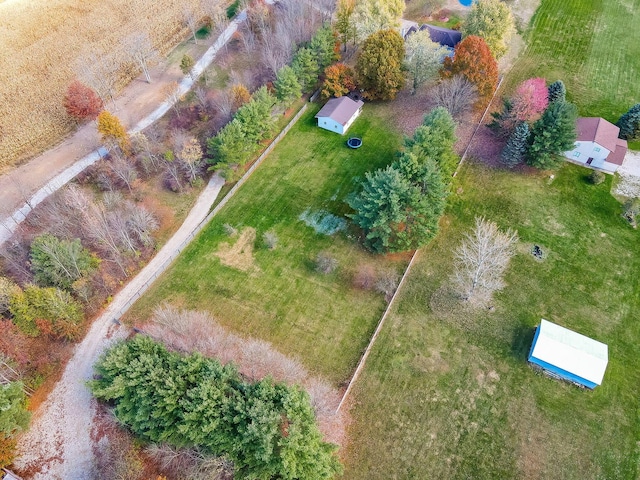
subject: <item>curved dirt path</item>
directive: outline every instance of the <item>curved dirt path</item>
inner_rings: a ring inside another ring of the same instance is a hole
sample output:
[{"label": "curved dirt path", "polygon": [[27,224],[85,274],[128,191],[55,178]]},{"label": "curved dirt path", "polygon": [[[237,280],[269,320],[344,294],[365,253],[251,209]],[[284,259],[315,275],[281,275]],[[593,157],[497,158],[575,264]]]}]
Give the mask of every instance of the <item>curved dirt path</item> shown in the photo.
[{"label": "curved dirt path", "polygon": [[128,335],[128,329],[114,322],[138,295],[140,290],[166,268],[201,222],[206,218],[212,205],[224,184],[224,180],[216,174],[210,180],[182,225],[157,254],[116,296],[100,316],[95,320],[83,341],[77,345],[73,356],[65,368],[63,375],[36,414],[28,431],[19,439],[18,446],[19,455],[14,464],[17,470],[27,472],[30,478],[36,480],[89,480],[95,478],[94,463],[91,436],[92,424],[95,412],[95,402],[85,384],[92,376],[94,363],[110,344]]},{"label": "curved dirt path", "polygon": [[[10,238],[17,227],[34,207],[71,180],[79,173],[108,152],[101,146],[94,121],[83,126],[60,144],[12,171],[0,177],[0,245]],[[163,89],[173,82],[178,82],[178,99],[188,92],[202,72],[211,64],[217,53],[229,40],[246,17],[246,13],[242,10],[195,64],[190,75],[183,76],[178,66],[169,67],[165,64],[157,67],[151,71],[153,83],[148,84],[140,77],[132,82],[115,101],[115,107],[107,108],[116,114],[132,134],[145,129],[165,114],[172,107],[173,102],[165,99]]]}]

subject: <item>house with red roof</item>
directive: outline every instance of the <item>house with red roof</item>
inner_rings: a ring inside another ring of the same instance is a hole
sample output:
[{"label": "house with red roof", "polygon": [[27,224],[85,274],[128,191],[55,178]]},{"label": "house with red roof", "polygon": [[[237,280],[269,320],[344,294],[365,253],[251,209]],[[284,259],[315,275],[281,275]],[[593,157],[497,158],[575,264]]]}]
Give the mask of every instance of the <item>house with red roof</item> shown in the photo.
[{"label": "house with red roof", "polygon": [[607,173],[614,173],[623,162],[627,149],[627,141],[618,138],[620,128],[602,118],[596,117],[579,117],[576,124],[577,137],[574,149],[563,153],[572,162],[581,164],[587,167],[603,171]]}]

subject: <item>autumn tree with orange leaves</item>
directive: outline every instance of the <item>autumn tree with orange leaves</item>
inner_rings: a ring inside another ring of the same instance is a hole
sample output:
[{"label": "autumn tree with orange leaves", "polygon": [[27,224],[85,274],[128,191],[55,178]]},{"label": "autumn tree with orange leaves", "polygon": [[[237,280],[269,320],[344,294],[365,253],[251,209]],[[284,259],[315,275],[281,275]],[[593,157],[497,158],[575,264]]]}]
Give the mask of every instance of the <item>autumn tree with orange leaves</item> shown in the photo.
[{"label": "autumn tree with orange leaves", "polygon": [[324,98],[336,97],[340,97],[347,94],[356,88],[355,75],[352,69],[343,63],[337,63],[326,68],[324,72],[325,79],[322,88],[321,93]]},{"label": "autumn tree with orange leaves", "polygon": [[94,90],[75,79],[69,86],[64,98],[64,106],[68,114],[73,117],[78,121],[89,120],[94,120],[103,109],[103,102]]},{"label": "autumn tree with orange leaves", "polygon": [[445,60],[441,75],[445,78],[449,78],[457,75],[461,75],[477,87],[478,95],[478,100],[475,105],[479,109],[487,105],[497,86],[498,82],[498,68],[497,63],[485,41],[480,37],[472,35],[462,40],[456,47],[453,59],[448,57]]}]

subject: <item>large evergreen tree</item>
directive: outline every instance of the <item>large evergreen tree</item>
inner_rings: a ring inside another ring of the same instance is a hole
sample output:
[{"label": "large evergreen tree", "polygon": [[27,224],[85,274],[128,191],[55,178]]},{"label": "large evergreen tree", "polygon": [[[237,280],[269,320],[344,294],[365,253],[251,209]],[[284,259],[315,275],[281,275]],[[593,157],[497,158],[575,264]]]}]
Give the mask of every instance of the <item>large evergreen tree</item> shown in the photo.
[{"label": "large evergreen tree", "polygon": [[450,113],[443,107],[437,107],[430,112],[424,117],[422,125],[416,128],[412,137],[405,140],[405,145],[409,151],[418,155],[423,158],[431,158],[437,162],[447,183],[457,166],[458,157],[453,148],[456,140],[455,135],[455,129],[456,125],[454,120]]},{"label": "large evergreen tree", "polygon": [[631,140],[640,139],[640,103],[637,103],[624,114],[620,118],[616,124],[620,129],[619,137],[622,139]]},{"label": "large evergreen tree", "polygon": [[317,83],[320,70],[317,57],[311,49],[306,47],[301,47],[296,53],[292,61],[292,67],[304,92],[310,91],[315,85]]},{"label": "large evergreen tree", "polygon": [[577,135],[576,130],[577,109],[574,104],[560,101],[551,103],[539,120],[535,122],[532,129],[528,148],[526,154],[526,161],[528,165],[543,169],[548,169],[557,167],[561,161],[560,154],[565,151],[571,150],[574,146]]},{"label": "large evergreen tree", "polygon": [[356,64],[356,73],[365,98],[372,100],[378,99],[383,100],[393,99],[404,84],[405,79],[402,67],[405,52],[404,41],[397,31],[391,29],[378,31],[369,36],[364,42]]},{"label": "large evergreen tree", "polygon": [[527,144],[530,132],[529,125],[525,122],[521,122],[516,127],[507,142],[501,153],[501,162],[511,168],[523,162],[528,143]]},{"label": "large evergreen tree", "polygon": [[473,4],[469,13],[465,21],[462,26],[462,32],[464,36],[475,35],[483,38],[489,47],[493,56],[497,59],[501,58],[508,50],[508,43],[515,30],[515,21],[508,5],[500,0],[476,0]]},{"label": "large evergreen tree", "polygon": [[197,354],[186,356],[167,351],[165,347],[146,337],[141,336],[111,348],[96,365],[98,380],[91,382],[91,388],[96,398],[114,403],[114,414],[142,440],[168,444],[179,447],[196,446],[211,454],[224,455],[232,461],[237,478],[298,480],[304,478],[329,479],[340,472],[340,466],[334,454],[335,446],[322,441],[308,395],[298,388],[275,383],[268,378],[254,383],[244,382],[231,364],[223,366],[216,360],[203,357]]},{"label": "large evergreen tree", "polygon": [[285,103],[289,102],[298,98],[302,95],[302,89],[295,72],[292,67],[286,65],[277,72],[276,79],[274,84],[278,100]]},{"label": "large evergreen tree", "polygon": [[548,90],[548,99],[549,103],[560,101],[566,101],[566,88],[562,80],[558,80],[549,85]]},{"label": "large evergreen tree", "polygon": [[320,70],[323,70],[331,64],[338,60],[340,56],[337,47],[336,49],[337,39],[333,30],[328,26],[323,26],[315,33],[311,40],[310,45],[311,50],[316,54],[317,62]]}]

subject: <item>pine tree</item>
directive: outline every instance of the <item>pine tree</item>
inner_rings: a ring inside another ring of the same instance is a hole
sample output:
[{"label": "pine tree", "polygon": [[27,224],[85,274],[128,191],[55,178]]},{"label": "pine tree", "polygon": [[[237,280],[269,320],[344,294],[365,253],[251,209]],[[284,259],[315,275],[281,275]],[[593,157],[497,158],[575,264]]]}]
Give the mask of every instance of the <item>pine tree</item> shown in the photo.
[{"label": "pine tree", "polygon": [[549,103],[560,101],[566,101],[566,88],[562,80],[558,80],[549,85],[548,90],[548,97]]},{"label": "pine tree", "polygon": [[389,29],[378,31],[370,35],[364,42],[356,64],[356,73],[365,98],[372,100],[389,100],[394,98],[399,90],[404,86],[405,78],[402,67],[405,51],[404,41],[396,30]]},{"label": "pine tree", "polygon": [[295,72],[292,67],[286,65],[277,72],[275,84],[276,96],[278,100],[286,104],[287,103],[301,97],[302,93],[302,89]]},{"label": "pine tree", "polygon": [[442,171],[443,177],[448,181],[455,170],[457,166],[458,157],[453,148],[456,140],[455,133],[456,124],[451,115],[444,107],[437,107],[430,112],[424,117],[422,125],[416,128],[413,137],[405,140],[405,144],[407,151],[414,153],[424,158],[430,158],[435,160]]},{"label": "pine tree", "polygon": [[550,104],[541,117],[533,126],[526,154],[526,161],[528,165],[543,169],[557,168],[561,160],[559,156],[562,152],[571,150],[574,146],[577,135],[576,130],[577,108],[573,103],[557,101]]},{"label": "pine tree", "polygon": [[191,76],[191,71],[195,63],[194,59],[189,55],[188,54],[184,54],[181,60],[180,64],[180,68],[183,74]]},{"label": "pine tree", "polygon": [[318,76],[320,71],[316,55],[314,53],[310,48],[304,47],[298,50],[294,56],[292,63],[292,67],[304,92],[308,92],[314,87],[318,80]]},{"label": "pine tree", "polygon": [[624,114],[620,118],[616,124],[620,129],[619,138],[627,140],[631,140],[640,139],[640,103],[637,103]]},{"label": "pine tree", "polygon": [[317,62],[320,70],[324,70],[328,66],[338,60],[340,56],[336,45],[337,41],[336,36],[333,31],[329,26],[322,26],[313,36],[310,43],[310,48],[316,55]]},{"label": "pine tree", "polygon": [[521,122],[516,127],[507,142],[501,153],[501,159],[502,163],[511,168],[523,162],[527,146],[530,131],[529,126],[526,122]]},{"label": "pine tree", "polygon": [[26,429],[30,419],[30,414],[26,408],[26,397],[23,388],[22,382],[11,382],[4,384],[0,384],[0,468],[8,467],[12,463],[16,445],[14,437],[17,433]]}]

